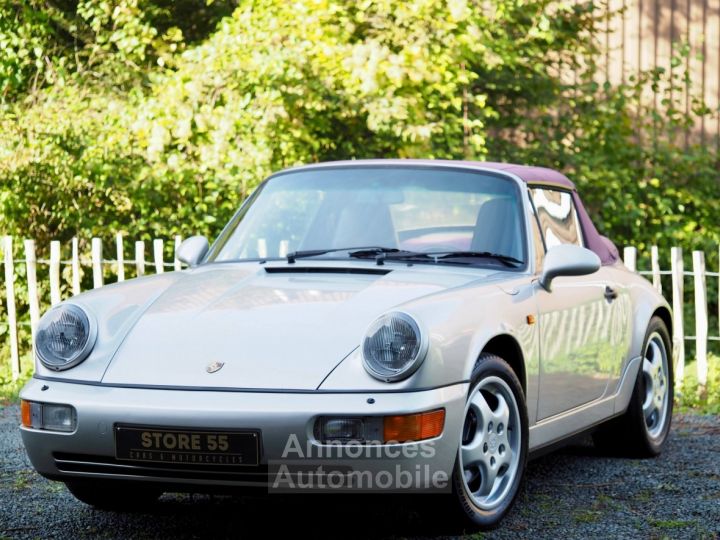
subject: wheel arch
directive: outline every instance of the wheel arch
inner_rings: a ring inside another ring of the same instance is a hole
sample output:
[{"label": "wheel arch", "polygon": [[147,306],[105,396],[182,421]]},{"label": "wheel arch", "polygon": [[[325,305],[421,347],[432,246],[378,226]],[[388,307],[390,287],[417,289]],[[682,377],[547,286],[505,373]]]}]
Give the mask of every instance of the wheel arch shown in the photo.
[{"label": "wheel arch", "polygon": [[483,347],[481,353],[489,353],[497,355],[507,362],[514,371],[520,382],[525,396],[527,396],[527,378],[524,354],[518,341],[512,335],[506,334],[500,334],[491,338]]},{"label": "wheel arch", "polygon": [[669,309],[665,306],[658,306],[652,314],[651,319],[656,316],[660,318],[665,324],[668,330],[671,340],[673,335],[673,326],[672,315]]}]

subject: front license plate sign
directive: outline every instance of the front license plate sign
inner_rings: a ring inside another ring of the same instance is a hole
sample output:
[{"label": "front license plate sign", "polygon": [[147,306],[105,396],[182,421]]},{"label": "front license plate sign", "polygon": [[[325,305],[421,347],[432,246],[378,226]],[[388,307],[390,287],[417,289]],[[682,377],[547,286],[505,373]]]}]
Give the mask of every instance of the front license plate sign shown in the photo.
[{"label": "front license plate sign", "polygon": [[257,466],[259,461],[259,437],[256,431],[226,431],[134,426],[115,425],[116,459],[129,461],[163,463],[182,465]]}]

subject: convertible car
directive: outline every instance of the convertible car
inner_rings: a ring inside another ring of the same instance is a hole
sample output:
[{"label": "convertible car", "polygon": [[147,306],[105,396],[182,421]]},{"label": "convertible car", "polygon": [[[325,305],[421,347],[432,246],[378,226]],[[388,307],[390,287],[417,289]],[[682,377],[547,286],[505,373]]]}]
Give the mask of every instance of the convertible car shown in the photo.
[{"label": "convertible car", "polygon": [[35,344],[37,371],[21,393],[22,437],[32,464],[45,477],[63,482],[80,501],[110,510],[148,504],[165,492],[253,489],[301,492],[305,490],[434,492],[472,526],[495,527],[516,498],[528,459],[582,434],[610,452],[649,457],[661,452],[671,425],[673,374],[670,308],[644,278],[625,269],[613,244],[596,231],[571,181],[554,170],[510,164],[419,160],[372,160],[316,164],[282,171],[265,180],[243,204],[210,248],[204,236],[187,238],[176,254],[188,267],[182,271],[149,276],[88,291],[51,308],[40,321]]}]

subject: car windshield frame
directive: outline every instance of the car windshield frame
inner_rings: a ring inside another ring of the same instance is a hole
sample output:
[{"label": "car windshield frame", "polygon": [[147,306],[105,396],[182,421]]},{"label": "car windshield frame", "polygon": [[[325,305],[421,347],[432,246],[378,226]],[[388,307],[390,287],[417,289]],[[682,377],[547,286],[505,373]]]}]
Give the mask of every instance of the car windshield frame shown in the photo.
[{"label": "car windshield frame", "polygon": [[[231,263],[288,261],[288,256],[247,257],[218,260],[217,258],[248,211],[269,183],[279,177],[316,171],[372,169],[406,169],[452,171],[474,174],[486,177],[491,177],[511,185],[517,202],[522,255],[522,263],[514,267],[510,267],[491,257],[475,257],[473,261],[436,258],[399,259],[383,258],[383,262],[401,264],[408,266],[419,264],[441,265],[445,266],[493,269],[511,272],[523,273],[528,271],[531,265],[528,241],[525,201],[527,191],[515,177],[501,172],[482,168],[449,165],[405,164],[390,163],[392,164],[359,164],[315,165],[292,168],[279,171],[267,177],[257,187],[244,201],[222,230],[210,247],[201,264],[224,264]],[[330,261],[359,262],[363,260],[346,255],[348,251],[352,251],[366,246],[348,246],[347,250],[333,249],[327,254],[302,260],[322,262]],[[345,251],[346,256],[337,256]]]}]

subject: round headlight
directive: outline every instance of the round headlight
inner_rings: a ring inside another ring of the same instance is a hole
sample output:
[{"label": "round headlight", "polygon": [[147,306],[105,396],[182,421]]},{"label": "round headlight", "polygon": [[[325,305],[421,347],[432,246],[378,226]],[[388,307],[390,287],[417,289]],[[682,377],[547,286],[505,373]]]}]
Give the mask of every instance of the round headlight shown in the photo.
[{"label": "round headlight", "polygon": [[417,322],[411,317],[404,313],[395,312],[384,315],[371,324],[366,333],[362,349],[363,362],[366,369],[372,376],[384,381],[396,381],[407,377],[417,370],[424,358],[428,346],[423,340]]},{"label": "round headlight", "polygon": [[67,369],[76,365],[86,358],[94,345],[96,333],[96,329],[83,309],[73,304],[65,304],[52,309],[44,315],[38,325],[36,343],[36,350],[42,364],[50,369],[57,370]]}]

